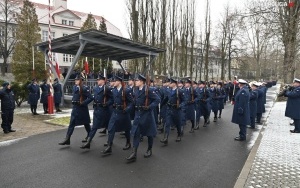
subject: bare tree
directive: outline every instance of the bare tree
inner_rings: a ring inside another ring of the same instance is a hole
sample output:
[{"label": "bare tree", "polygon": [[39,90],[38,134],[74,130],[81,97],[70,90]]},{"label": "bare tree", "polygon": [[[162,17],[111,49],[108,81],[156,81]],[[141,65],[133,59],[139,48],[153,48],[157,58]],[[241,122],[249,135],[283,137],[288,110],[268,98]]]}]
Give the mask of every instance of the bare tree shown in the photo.
[{"label": "bare tree", "polygon": [[1,68],[1,72],[4,77],[6,70],[9,58],[9,57],[14,50],[15,45],[16,41],[15,35],[16,29],[16,21],[15,21],[17,10],[17,6],[14,2],[7,0],[1,0],[0,3],[0,58],[2,55],[3,59],[3,63]]},{"label": "bare tree", "polygon": [[209,0],[207,0],[206,3],[205,23],[205,40],[204,45],[205,49],[204,62],[205,62],[204,67],[204,77],[206,81],[208,81],[209,71],[209,55],[210,43],[211,25],[210,11],[210,7]]}]

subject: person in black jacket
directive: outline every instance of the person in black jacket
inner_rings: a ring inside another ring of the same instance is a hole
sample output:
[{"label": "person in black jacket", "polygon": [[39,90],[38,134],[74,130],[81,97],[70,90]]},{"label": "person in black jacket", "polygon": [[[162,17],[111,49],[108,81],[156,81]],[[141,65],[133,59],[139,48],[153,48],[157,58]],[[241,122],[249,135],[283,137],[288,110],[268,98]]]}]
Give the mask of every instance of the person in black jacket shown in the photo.
[{"label": "person in black jacket", "polygon": [[12,132],[14,132],[17,130],[13,130],[11,126],[13,122],[13,118],[15,106],[15,102],[14,95],[13,91],[11,89],[11,85],[7,82],[5,82],[2,84],[3,88],[4,89],[0,90],[1,110],[1,114],[2,122],[1,126],[5,134]]}]

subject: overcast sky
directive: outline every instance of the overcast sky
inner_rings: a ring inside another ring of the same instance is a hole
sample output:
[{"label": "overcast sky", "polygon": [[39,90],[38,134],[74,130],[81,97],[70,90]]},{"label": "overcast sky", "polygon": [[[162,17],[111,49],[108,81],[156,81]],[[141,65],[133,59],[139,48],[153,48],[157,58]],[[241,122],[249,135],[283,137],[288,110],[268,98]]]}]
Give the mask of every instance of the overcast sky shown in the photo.
[{"label": "overcast sky", "polygon": [[[113,24],[120,29],[124,37],[128,37],[127,28],[127,22],[128,17],[126,5],[126,0],[68,0],[68,9],[85,12],[94,14],[95,15],[103,16]],[[228,3],[232,6],[239,6],[243,0],[211,0],[211,14],[214,25],[218,21],[224,9],[224,5]],[[204,14],[206,0],[196,0],[197,6],[197,25],[200,25],[200,20],[204,18],[205,12]],[[32,0],[30,1],[44,4],[48,4],[48,0]],[[51,1],[52,6],[52,0]]]}]

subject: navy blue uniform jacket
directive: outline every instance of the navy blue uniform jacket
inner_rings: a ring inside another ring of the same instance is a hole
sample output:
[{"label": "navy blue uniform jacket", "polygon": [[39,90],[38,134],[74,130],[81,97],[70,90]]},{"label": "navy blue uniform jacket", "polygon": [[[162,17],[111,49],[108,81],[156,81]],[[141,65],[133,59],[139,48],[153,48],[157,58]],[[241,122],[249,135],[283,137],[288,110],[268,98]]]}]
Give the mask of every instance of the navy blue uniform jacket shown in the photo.
[{"label": "navy blue uniform jacket", "polygon": [[291,91],[287,91],[285,94],[286,98],[287,96],[288,98],[286,106],[285,116],[289,117],[293,119],[300,119],[300,109],[299,111],[300,103],[300,87],[296,87]]},{"label": "navy blue uniform jacket", "polygon": [[80,105],[80,90],[79,86],[74,85],[73,88],[73,93],[72,102],[74,102],[78,104],[74,104],[72,110],[71,114],[71,118],[70,122],[73,122],[75,118],[75,124],[78,125],[90,124],[90,122],[91,122],[89,113],[88,104],[93,100],[93,96],[92,96],[88,87],[86,86],[82,86],[83,91],[82,92],[82,102]]},{"label": "navy blue uniform jacket", "polygon": [[241,88],[240,89],[236,94],[235,97],[235,102],[232,117],[232,123],[235,123],[241,125],[249,125],[250,123],[250,110],[249,106],[250,96],[249,90],[247,86],[245,86]]},{"label": "navy blue uniform jacket", "polygon": [[39,85],[35,84],[29,84],[27,87],[27,88],[29,92],[28,103],[31,105],[37,105],[38,101],[40,98],[40,89]]},{"label": "navy blue uniform jacket", "polygon": [[[109,131],[114,128],[116,132],[125,131],[130,131],[131,127],[130,111],[132,110],[133,104],[133,99],[132,95],[131,90],[127,88],[126,87],[125,92],[124,94],[123,89],[122,86],[118,92],[117,88],[112,89],[112,98],[113,108],[111,116],[108,127],[108,131]],[[123,101],[123,95],[125,95],[126,108],[124,110]]]},{"label": "navy blue uniform jacket", "polygon": [[133,123],[133,125],[131,131],[132,137],[136,134],[140,134],[144,136],[155,136],[157,132],[156,129],[156,125],[154,117],[154,111],[157,107],[160,102],[160,98],[155,91],[154,88],[149,88],[148,95],[148,108],[150,109],[144,109],[146,98],[147,98],[146,89],[147,86],[144,86],[140,91],[137,87],[137,89],[135,89],[134,103],[135,113],[135,117]]}]

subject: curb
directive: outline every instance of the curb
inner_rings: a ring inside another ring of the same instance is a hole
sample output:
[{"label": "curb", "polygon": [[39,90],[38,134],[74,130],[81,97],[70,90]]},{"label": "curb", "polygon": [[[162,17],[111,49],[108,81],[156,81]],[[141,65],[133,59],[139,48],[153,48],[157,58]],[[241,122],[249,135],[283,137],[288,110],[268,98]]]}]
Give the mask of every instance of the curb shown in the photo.
[{"label": "curb", "polygon": [[259,147],[262,139],[263,133],[267,125],[268,119],[273,108],[275,103],[277,102],[277,95],[276,95],[273,101],[272,107],[266,117],[266,119],[262,126],[262,128],[260,129],[258,137],[255,142],[244,165],[239,176],[238,177],[236,182],[234,186],[234,188],[241,188],[245,186],[246,184],[247,179],[250,172],[255,158]]}]

